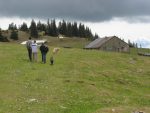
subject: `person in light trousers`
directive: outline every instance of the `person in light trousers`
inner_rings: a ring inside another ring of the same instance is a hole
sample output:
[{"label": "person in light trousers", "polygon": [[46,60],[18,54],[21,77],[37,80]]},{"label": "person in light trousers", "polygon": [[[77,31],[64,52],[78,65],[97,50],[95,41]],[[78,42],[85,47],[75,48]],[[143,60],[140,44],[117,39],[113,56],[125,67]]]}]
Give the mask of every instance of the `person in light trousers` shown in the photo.
[{"label": "person in light trousers", "polygon": [[33,44],[32,42],[32,49],[33,61],[36,62],[37,62],[37,56],[38,50],[38,46],[36,42],[36,41],[35,39]]}]

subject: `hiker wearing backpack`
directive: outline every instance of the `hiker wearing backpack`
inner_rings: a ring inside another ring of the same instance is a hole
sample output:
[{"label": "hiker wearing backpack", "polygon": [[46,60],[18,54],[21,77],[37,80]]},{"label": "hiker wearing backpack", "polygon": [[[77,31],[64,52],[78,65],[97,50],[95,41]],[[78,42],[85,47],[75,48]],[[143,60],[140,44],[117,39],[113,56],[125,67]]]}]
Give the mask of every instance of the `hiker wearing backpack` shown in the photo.
[{"label": "hiker wearing backpack", "polygon": [[46,63],[46,55],[49,50],[48,46],[44,43],[42,43],[42,46],[41,44],[40,49],[42,57],[42,62],[45,63]]},{"label": "hiker wearing backpack", "polygon": [[32,41],[30,36],[29,39],[26,43],[26,45],[28,52],[29,60],[32,61]]}]

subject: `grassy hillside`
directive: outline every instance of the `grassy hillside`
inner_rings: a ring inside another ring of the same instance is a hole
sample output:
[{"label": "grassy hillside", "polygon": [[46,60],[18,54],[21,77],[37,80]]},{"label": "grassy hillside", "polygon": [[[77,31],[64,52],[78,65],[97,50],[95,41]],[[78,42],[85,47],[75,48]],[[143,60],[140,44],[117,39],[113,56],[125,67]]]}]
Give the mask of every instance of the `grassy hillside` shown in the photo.
[{"label": "grassy hillside", "polygon": [[[48,45],[53,46],[65,47],[76,48],[84,48],[84,46],[90,42],[90,41],[85,38],[73,37],[72,38],[68,37],[64,37],[64,39],[59,39],[58,37],[46,36],[42,35],[42,31],[40,34],[39,32],[39,37],[36,39],[32,38],[32,40],[39,40],[46,39],[48,43]],[[4,32],[3,30],[3,35],[6,36],[11,43],[20,43],[24,41],[28,40],[28,39],[30,35],[29,33],[21,31],[18,31],[18,40],[14,40],[10,39],[10,37],[11,31],[6,31]]]},{"label": "grassy hillside", "polygon": [[62,39],[58,39],[57,37],[44,36],[40,39],[46,39],[48,41],[48,45],[51,46],[68,47],[66,48],[70,47],[68,48],[84,48],[86,44],[87,45],[90,41],[84,38],[71,37],[73,38],[66,37]]},{"label": "grassy hillside", "polygon": [[[97,51],[93,50],[73,49],[62,48],[59,52],[55,57],[55,63],[53,66],[49,65],[49,60],[48,60],[46,64],[41,64],[41,56],[39,51],[38,58],[38,63],[32,63],[28,61],[26,48],[24,46],[17,44],[4,43],[0,43],[0,113],[113,113],[130,113],[135,110],[136,111],[141,110],[148,113],[150,112],[150,69],[150,57],[138,56],[134,54],[130,54],[107,52]],[[50,47],[50,51],[47,56],[49,59],[51,55],[51,51],[53,47]]]}]

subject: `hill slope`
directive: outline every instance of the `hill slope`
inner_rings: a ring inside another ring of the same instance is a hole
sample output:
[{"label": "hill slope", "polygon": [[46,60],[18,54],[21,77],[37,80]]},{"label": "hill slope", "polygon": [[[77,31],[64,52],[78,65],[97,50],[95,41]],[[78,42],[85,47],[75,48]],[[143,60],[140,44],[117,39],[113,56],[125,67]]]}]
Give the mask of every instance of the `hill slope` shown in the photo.
[{"label": "hill slope", "polygon": [[[74,37],[65,37],[62,39],[57,38],[59,37],[45,36],[41,34],[43,33],[39,33],[39,37],[37,38],[32,38],[32,40],[43,40],[41,39],[47,40],[48,44],[48,45],[53,46],[65,47],[76,48],[85,48],[83,47],[91,41],[86,38]],[[10,37],[11,31],[7,31],[3,32],[3,35],[6,36],[11,43],[20,43],[24,41],[28,40],[28,39],[30,35],[29,33],[21,31],[18,31],[18,40],[14,40],[10,39]]]},{"label": "hill slope", "polygon": [[[38,58],[38,63],[31,63],[28,61],[26,48],[24,46],[17,44],[4,43],[0,43],[0,109],[0,113],[40,113],[112,113],[112,109],[116,113],[129,113],[135,110],[141,110],[146,112],[146,113],[150,112],[150,83],[150,72],[149,68],[150,64],[150,58],[148,57],[137,56],[133,54],[128,54],[108,52],[96,51],[95,50],[69,49],[61,48],[60,52],[55,56],[55,63],[52,67],[47,60],[47,64],[41,64],[41,57],[39,51]],[[49,60],[51,55],[51,51],[53,47],[50,47],[50,51],[47,56]]]}]

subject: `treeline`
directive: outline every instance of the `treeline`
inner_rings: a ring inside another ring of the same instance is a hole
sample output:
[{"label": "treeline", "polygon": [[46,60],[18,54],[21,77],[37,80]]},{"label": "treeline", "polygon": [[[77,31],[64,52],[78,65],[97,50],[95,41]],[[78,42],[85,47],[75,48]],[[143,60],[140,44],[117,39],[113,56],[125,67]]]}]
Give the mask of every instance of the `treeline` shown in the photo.
[{"label": "treeline", "polygon": [[[18,40],[18,29],[17,29],[17,26],[14,23],[9,24],[9,27],[8,30],[10,30],[10,39],[13,39],[13,40]],[[8,40],[8,36],[6,35],[6,33],[9,34],[9,32],[7,30],[5,31],[4,30],[1,30],[1,28],[0,28],[0,40],[1,42],[8,42],[9,40]],[[5,32],[5,33],[4,33]],[[5,34],[5,35],[4,35]]]},{"label": "treeline", "polygon": [[138,48],[138,47],[137,43],[131,42],[129,39],[128,42],[129,47],[134,48]]},{"label": "treeline", "polygon": [[8,41],[7,37],[6,37],[2,35],[2,31],[0,27],[0,41],[3,42],[8,42]]},{"label": "treeline", "polygon": [[29,28],[25,22],[17,28],[16,24],[13,23],[9,24],[8,30],[16,31],[18,30],[26,32],[29,32],[31,37],[38,38],[39,36],[39,32],[43,32],[44,35],[52,36],[56,37],[60,35],[62,35],[68,37],[77,37],[86,38],[90,40],[93,40],[99,37],[97,34],[95,34],[93,35],[90,28],[81,23],[77,24],[77,22],[67,22],[63,20],[63,21],[58,22],[58,25],[56,25],[56,23],[55,19],[51,20],[51,22],[48,18],[47,23],[48,24],[41,23],[40,21],[36,23],[34,20],[32,20],[30,25]]}]

